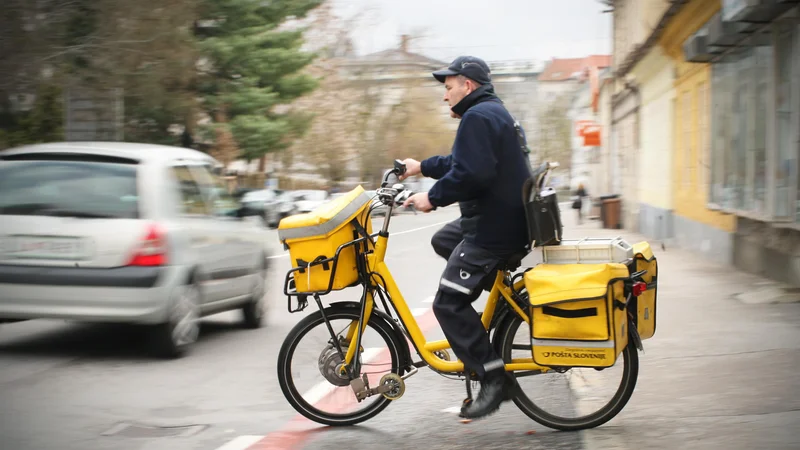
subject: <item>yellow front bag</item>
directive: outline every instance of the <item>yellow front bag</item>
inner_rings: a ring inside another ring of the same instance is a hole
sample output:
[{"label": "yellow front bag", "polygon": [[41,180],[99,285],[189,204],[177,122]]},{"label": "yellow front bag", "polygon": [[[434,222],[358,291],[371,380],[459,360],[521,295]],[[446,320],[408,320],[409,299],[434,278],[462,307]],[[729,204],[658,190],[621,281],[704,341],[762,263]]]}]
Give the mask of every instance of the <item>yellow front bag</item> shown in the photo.
[{"label": "yellow front bag", "polygon": [[638,297],[633,297],[631,309],[634,314],[634,322],[639,335],[642,340],[648,339],[654,336],[656,325],[656,308],[658,273],[658,267],[657,260],[653,253],[649,243],[643,241],[638,243],[633,246],[634,257],[629,267],[630,274],[644,270],[648,271],[642,277],[643,281],[647,283],[647,290]]},{"label": "yellow front bag", "polygon": [[315,210],[308,213],[290,216],[281,220],[278,229],[279,240],[288,248],[293,268],[301,268],[294,276],[296,291],[301,293],[326,291],[330,286],[332,290],[339,290],[354,285],[358,280],[356,257],[356,246],[352,245],[342,248],[336,261],[331,260],[341,246],[361,237],[354,222],[359,223],[367,233],[372,234],[372,226],[367,214],[371,199],[360,185],[343,196],[322,205]]},{"label": "yellow front bag", "polygon": [[598,264],[541,264],[525,273],[525,285],[530,297],[531,341],[534,363],[549,367],[609,367],[614,365],[618,356],[628,344],[627,318],[624,289],[624,280],[629,277],[628,267],[618,263],[602,263]]}]

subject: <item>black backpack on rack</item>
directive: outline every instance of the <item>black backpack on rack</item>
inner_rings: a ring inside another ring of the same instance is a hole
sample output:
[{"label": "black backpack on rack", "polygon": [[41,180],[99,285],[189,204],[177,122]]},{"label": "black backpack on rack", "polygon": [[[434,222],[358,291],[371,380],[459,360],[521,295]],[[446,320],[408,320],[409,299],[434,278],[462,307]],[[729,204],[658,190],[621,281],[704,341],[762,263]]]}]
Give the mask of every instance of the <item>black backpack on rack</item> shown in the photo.
[{"label": "black backpack on rack", "polygon": [[525,211],[530,249],[537,247],[559,245],[563,235],[563,227],[560,215],[560,210],[555,189],[546,186],[549,163],[545,162],[535,169],[531,167],[529,158],[530,152],[519,122],[515,120],[514,124],[517,134],[521,150],[524,155],[524,159],[529,168],[530,176],[523,185],[522,198]]}]

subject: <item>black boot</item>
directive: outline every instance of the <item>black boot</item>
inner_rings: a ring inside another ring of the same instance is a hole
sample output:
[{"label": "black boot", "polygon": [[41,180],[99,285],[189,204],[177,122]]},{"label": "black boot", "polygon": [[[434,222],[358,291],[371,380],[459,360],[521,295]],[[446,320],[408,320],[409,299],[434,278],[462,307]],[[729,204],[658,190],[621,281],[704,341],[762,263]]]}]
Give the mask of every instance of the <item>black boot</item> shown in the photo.
[{"label": "black boot", "polygon": [[463,405],[460,416],[469,419],[484,417],[496,411],[503,401],[509,400],[513,397],[512,391],[516,386],[516,381],[511,374],[506,373],[504,369],[487,372],[484,378],[481,382],[481,389],[477,397],[473,401]]}]

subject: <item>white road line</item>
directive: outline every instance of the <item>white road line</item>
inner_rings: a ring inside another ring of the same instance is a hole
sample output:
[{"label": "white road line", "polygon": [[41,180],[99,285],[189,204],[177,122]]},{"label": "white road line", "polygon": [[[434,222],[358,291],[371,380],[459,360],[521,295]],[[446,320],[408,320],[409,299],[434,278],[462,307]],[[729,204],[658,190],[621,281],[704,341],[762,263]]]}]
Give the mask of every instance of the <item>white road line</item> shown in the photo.
[{"label": "white road line", "polygon": [[[307,402],[312,405],[316,404],[332,392],[339,387],[327,381],[321,381],[303,394],[303,399]],[[366,348],[362,354],[362,365],[371,362],[379,356],[383,349],[379,348]]]},{"label": "white road line", "polygon": [[452,407],[442,410],[442,412],[447,413],[459,414],[461,411],[461,407],[459,406],[455,406],[457,407]]},{"label": "white road line", "polygon": [[[401,231],[402,232],[391,233],[391,236],[401,235],[410,233],[441,225],[442,225],[447,223],[451,221],[444,221],[425,226],[409,230]],[[289,252],[281,254],[267,257],[267,259],[276,259],[285,257],[289,256]]]},{"label": "white road line", "polygon": [[223,445],[216,450],[245,450],[260,441],[265,436],[244,435],[236,438]]},{"label": "white road line", "polygon": [[394,233],[390,233],[390,236],[394,236],[399,235],[410,233],[434,227],[445,224],[450,222],[452,221],[442,221],[444,222],[439,222],[425,226],[409,230]]},{"label": "white road line", "polygon": [[435,298],[435,296],[430,296],[422,301],[422,303],[433,303]]},{"label": "white road line", "polygon": [[414,308],[411,310],[413,317],[418,317],[423,315],[427,313],[430,309],[428,308]]}]

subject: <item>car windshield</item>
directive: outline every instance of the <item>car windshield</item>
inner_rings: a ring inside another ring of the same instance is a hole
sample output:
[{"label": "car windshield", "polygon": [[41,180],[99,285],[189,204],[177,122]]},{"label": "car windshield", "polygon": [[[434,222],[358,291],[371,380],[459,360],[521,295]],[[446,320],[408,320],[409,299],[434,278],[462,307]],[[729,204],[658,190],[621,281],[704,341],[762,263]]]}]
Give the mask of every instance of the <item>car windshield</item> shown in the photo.
[{"label": "car windshield", "polygon": [[0,161],[0,215],[39,215],[96,218],[139,218],[139,201],[137,185],[137,166],[133,164],[85,161],[36,160]]}]

